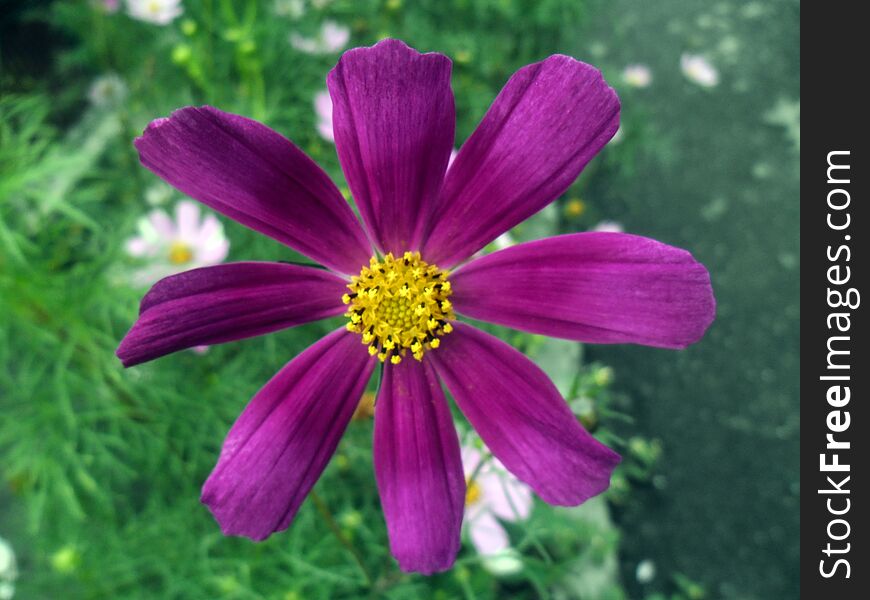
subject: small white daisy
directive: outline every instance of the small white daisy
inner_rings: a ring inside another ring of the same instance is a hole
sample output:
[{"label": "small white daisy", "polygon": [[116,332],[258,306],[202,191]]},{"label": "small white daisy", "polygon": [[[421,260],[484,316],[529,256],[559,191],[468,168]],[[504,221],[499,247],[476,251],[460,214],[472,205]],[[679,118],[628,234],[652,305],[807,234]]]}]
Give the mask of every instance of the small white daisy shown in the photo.
[{"label": "small white daisy", "polygon": [[515,573],[522,565],[516,553],[511,547],[507,533],[499,520],[513,522],[526,520],[530,516],[533,503],[532,490],[509,473],[499,461],[493,457],[482,463],[485,454],[469,443],[463,447],[461,453],[464,471],[468,481],[466,496],[465,525],[469,538],[480,556],[484,559],[484,566],[499,574]]},{"label": "small white daisy", "polygon": [[15,588],[14,582],[18,576],[18,571],[16,557],[12,547],[6,540],[0,537],[0,600],[9,600],[14,596]]},{"label": "small white daisy", "polygon": [[138,222],[138,234],[128,240],[125,247],[128,254],[145,262],[145,266],[133,273],[133,284],[143,286],[150,285],[167,276],[194,268],[218,264],[226,258],[229,248],[229,243],[224,234],[222,225],[215,216],[210,214],[201,219],[199,206],[193,201],[183,200],[176,205],[174,221],[164,210],[154,210]]},{"label": "small white daisy", "polygon": [[305,37],[295,32],[290,34],[290,43],[292,47],[302,52],[309,54],[333,54],[345,48],[350,39],[350,29],[334,21],[328,20],[323,22],[319,31],[315,37]]},{"label": "small white daisy", "polygon": [[332,116],[333,107],[330,95],[325,89],[315,94],[314,105],[317,121],[316,127],[319,134],[324,140],[334,143],[333,123]]},{"label": "small white daisy", "polygon": [[622,74],[623,81],[630,87],[641,88],[647,88],[652,82],[652,71],[648,66],[641,64],[632,64],[625,67]]},{"label": "small white daisy", "polygon": [[715,87],[719,82],[719,75],[718,71],[709,60],[700,55],[685,53],[681,56],[680,64],[683,74],[691,81],[699,86],[708,88]]},{"label": "small white daisy", "polygon": [[183,13],[183,8],[181,5],[181,0],[127,0],[127,11],[129,16],[134,19],[158,25],[167,25]]}]

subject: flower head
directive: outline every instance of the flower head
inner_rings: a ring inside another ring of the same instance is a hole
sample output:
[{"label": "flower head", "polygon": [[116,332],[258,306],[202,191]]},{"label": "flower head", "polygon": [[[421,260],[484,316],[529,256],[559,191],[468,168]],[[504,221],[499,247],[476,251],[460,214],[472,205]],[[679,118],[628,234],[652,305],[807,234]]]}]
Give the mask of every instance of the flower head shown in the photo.
[{"label": "flower head", "polygon": [[134,19],[158,25],[167,25],[183,13],[183,8],[181,4],[181,0],[127,0],[127,7],[129,16]]},{"label": "flower head", "polygon": [[499,521],[516,522],[526,520],[530,515],[533,503],[532,489],[513,477],[497,459],[486,456],[471,444],[462,447],[462,461],[467,483],[465,520],[469,537],[479,555],[486,557],[492,557],[505,554],[510,548],[510,541],[506,531]]},{"label": "flower head", "polygon": [[715,87],[719,82],[719,75],[718,71],[709,60],[700,55],[685,53],[681,57],[680,63],[682,72],[692,82],[702,87]]},{"label": "flower head", "polygon": [[225,533],[260,540],[288,527],[335,450],[377,365],[381,379],[374,411],[374,467],[392,551],[402,569],[430,573],[451,567],[460,546],[460,531],[468,492],[458,439],[441,381],[502,466],[549,504],[576,505],[606,490],[619,456],[585,432],[545,372],[510,345],[456,318],[462,315],[531,332],[589,342],[625,342],[679,349],[700,339],[713,318],[714,304],[708,273],[688,252],[642,237],[616,233],[578,233],[518,244],[472,259],[476,252],[560,196],[618,128],[619,102],[595,68],[561,54],[521,69],[510,79],[447,170],[454,139],[455,116],[449,59],[437,53],[421,54],[395,39],[345,52],[328,77],[336,149],[362,224],[328,175],[290,141],[260,123],[208,107],[186,107],[152,123],[135,143],[144,165],[187,195],[324,265],[326,269],[287,263],[243,262],[196,269],[161,280],[144,297],[137,321],[116,352],[127,367],[194,345],[226,342],[343,314],[346,323],[292,360],[256,394],[227,435],[218,462],[201,495]]},{"label": "flower head", "polygon": [[305,37],[295,32],[290,34],[290,44],[295,49],[308,54],[333,54],[345,48],[350,38],[350,29],[334,21],[326,20],[315,37]]},{"label": "flower head", "polygon": [[623,80],[625,83],[631,87],[640,88],[647,88],[652,82],[652,71],[648,66],[641,64],[633,64],[625,67],[622,74]]},{"label": "flower head", "polygon": [[133,280],[137,285],[149,285],[169,275],[190,269],[218,264],[226,258],[230,245],[224,235],[222,225],[214,215],[207,215],[201,219],[199,206],[192,201],[182,200],[175,206],[175,220],[163,210],[156,209],[138,221],[138,234],[128,240],[125,247],[130,256],[144,260],[148,264],[134,273]]}]

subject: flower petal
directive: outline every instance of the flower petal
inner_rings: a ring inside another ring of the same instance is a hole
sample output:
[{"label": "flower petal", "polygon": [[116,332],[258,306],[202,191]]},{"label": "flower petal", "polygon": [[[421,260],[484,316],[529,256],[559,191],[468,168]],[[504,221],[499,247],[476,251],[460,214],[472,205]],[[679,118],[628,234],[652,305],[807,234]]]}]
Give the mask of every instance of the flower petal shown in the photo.
[{"label": "flower petal", "polygon": [[289,140],[265,126],[247,118],[223,112],[211,107],[187,107],[176,111],[170,117],[153,121],[135,142],[142,164],[179,190],[231,218],[259,232],[274,238],[324,265],[342,273],[357,273],[371,256],[370,244],[350,208],[326,173]]},{"label": "flower petal", "polygon": [[469,521],[467,528],[470,538],[479,555],[484,556],[491,556],[503,551],[510,547],[510,541],[504,528],[498,521],[493,514],[487,511],[484,511]]},{"label": "flower petal", "polygon": [[349,422],[377,361],[368,356],[357,335],[340,329],[325,337],[291,361],[258,392],[232,427],[224,442],[218,463],[203,487],[201,500],[208,506],[226,535],[240,535],[259,541],[289,526],[299,507],[327,464]]},{"label": "flower petal", "polygon": [[160,280],[143,298],[138,319],[119,346],[117,355],[127,367],[183,349],[199,345],[208,345],[246,338],[340,314],[345,310],[340,297],[346,290],[346,281],[325,270],[289,264],[260,262],[239,262],[192,270]]},{"label": "flower petal", "polygon": [[200,210],[198,205],[194,202],[187,200],[182,200],[176,206],[175,212],[176,216],[177,236],[183,241],[189,243],[195,243],[200,224]]},{"label": "flower petal", "polygon": [[445,179],[439,211],[422,253],[427,261],[448,268],[467,258],[503,233],[543,208],[566,190],[585,166],[616,132],[619,120],[619,102],[615,93],[606,83],[597,69],[566,56],[557,55],[521,69],[508,81],[473,134],[462,146]]},{"label": "flower petal", "polygon": [[429,574],[450,568],[459,549],[465,492],[465,484],[458,440],[449,409],[437,378],[430,365],[407,358],[399,364],[386,366],[375,410],[374,455],[375,472],[390,539],[391,550],[402,570]]},{"label": "flower petal", "polygon": [[510,247],[467,263],[451,276],[454,292],[451,299],[457,312],[471,317],[541,334],[593,343],[634,343],[667,348],[682,348],[699,340],[714,318],[715,304],[708,271],[686,251],[640,236],[606,232],[589,232],[554,237]]},{"label": "flower petal", "polygon": [[527,485],[519,481],[502,468],[493,468],[481,472],[477,480],[482,492],[482,502],[486,504],[487,508],[500,518],[510,522],[525,520],[530,516],[533,503],[532,491]]},{"label": "flower petal", "polygon": [[381,250],[400,254],[406,250],[418,250],[440,189],[454,141],[455,116],[453,96],[450,86],[451,61],[443,55],[434,53],[421,54],[397,40],[388,39],[368,48],[356,48],[345,53],[327,78],[333,102],[333,126],[337,152],[353,196],[372,237]]},{"label": "flower petal", "polygon": [[427,354],[465,415],[495,456],[519,479],[530,485],[541,498],[550,504],[577,505],[607,489],[612,471],[620,459],[617,454],[596,440],[582,428],[546,374],[521,353],[501,340],[463,323],[456,323],[454,332],[442,338],[440,348]]}]

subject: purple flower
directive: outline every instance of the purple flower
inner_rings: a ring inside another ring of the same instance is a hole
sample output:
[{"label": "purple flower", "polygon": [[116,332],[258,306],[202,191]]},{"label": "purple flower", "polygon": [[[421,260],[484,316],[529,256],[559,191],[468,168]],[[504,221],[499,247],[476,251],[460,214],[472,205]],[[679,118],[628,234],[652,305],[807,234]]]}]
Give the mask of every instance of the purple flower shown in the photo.
[{"label": "purple flower", "polygon": [[139,318],[117,351],[127,367],[191,346],[232,341],[345,313],[348,322],[297,356],[257,393],[231,429],[201,495],[225,533],[260,540],[288,527],[333,453],[376,366],[383,365],[374,421],[374,466],[392,549],[403,570],[430,573],[450,568],[458,551],[466,487],[457,436],[441,384],[445,383],[460,408],[499,461],[548,503],[573,506],[605,490],[619,456],[586,433],[543,371],[507,343],[455,319],[456,313],[541,334],[597,343],[629,342],[678,349],[699,340],[713,318],[714,304],[708,272],[685,251],[646,238],[618,233],[579,233],[519,244],[464,263],[478,250],[560,196],[618,127],[619,102],[595,68],[560,54],[519,70],[508,82],[447,172],[455,125],[449,59],[437,53],[421,54],[394,39],[373,46],[346,51],[328,78],[338,155],[365,229],[324,171],[286,138],[254,121],[207,107],[188,107],[153,122],[136,142],[143,164],[187,195],[323,264],[327,269],[281,263],[240,262],[193,270],[159,281],[143,298]]}]

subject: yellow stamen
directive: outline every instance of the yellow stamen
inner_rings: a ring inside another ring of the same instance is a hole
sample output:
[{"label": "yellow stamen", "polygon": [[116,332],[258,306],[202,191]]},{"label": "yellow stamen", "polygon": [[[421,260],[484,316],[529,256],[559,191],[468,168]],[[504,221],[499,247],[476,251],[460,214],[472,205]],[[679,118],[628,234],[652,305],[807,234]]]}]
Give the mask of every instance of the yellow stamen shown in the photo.
[{"label": "yellow stamen", "polygon": [[467,481],[467,487],[465,503],[466,506],[470,506],[474,504],[480,500],[482,496],[482,491],[480,485],[475,481]]},{"label": "yellow stamen", "polygon": [[348,319],[347,329],[361,334],[362,342],[369,346],[369,353],[384,363],[389,356],[391,364],[399,364],[408,352],[417,360],[421,360],[426,350],[440,346],[440,337],[453,331],[450,321],[455,320],[452,304],[448,298],[453,292],[447,278],[448,272],[427,263],[421,259],[419,252],[405,252],[399,259],[389,253],[381,259],[373,257],[357,276],[352,277],[348,287],[351,293],[342,295],[342,301],[349,306],[345,315]]},{"label": "yellow stamen", "polygon": [[180,265],[188,263],[193,259],[193,252],[189,245],[183,242],[175,241],[170,245],[168,258],[170,262],[175,265]]}]

